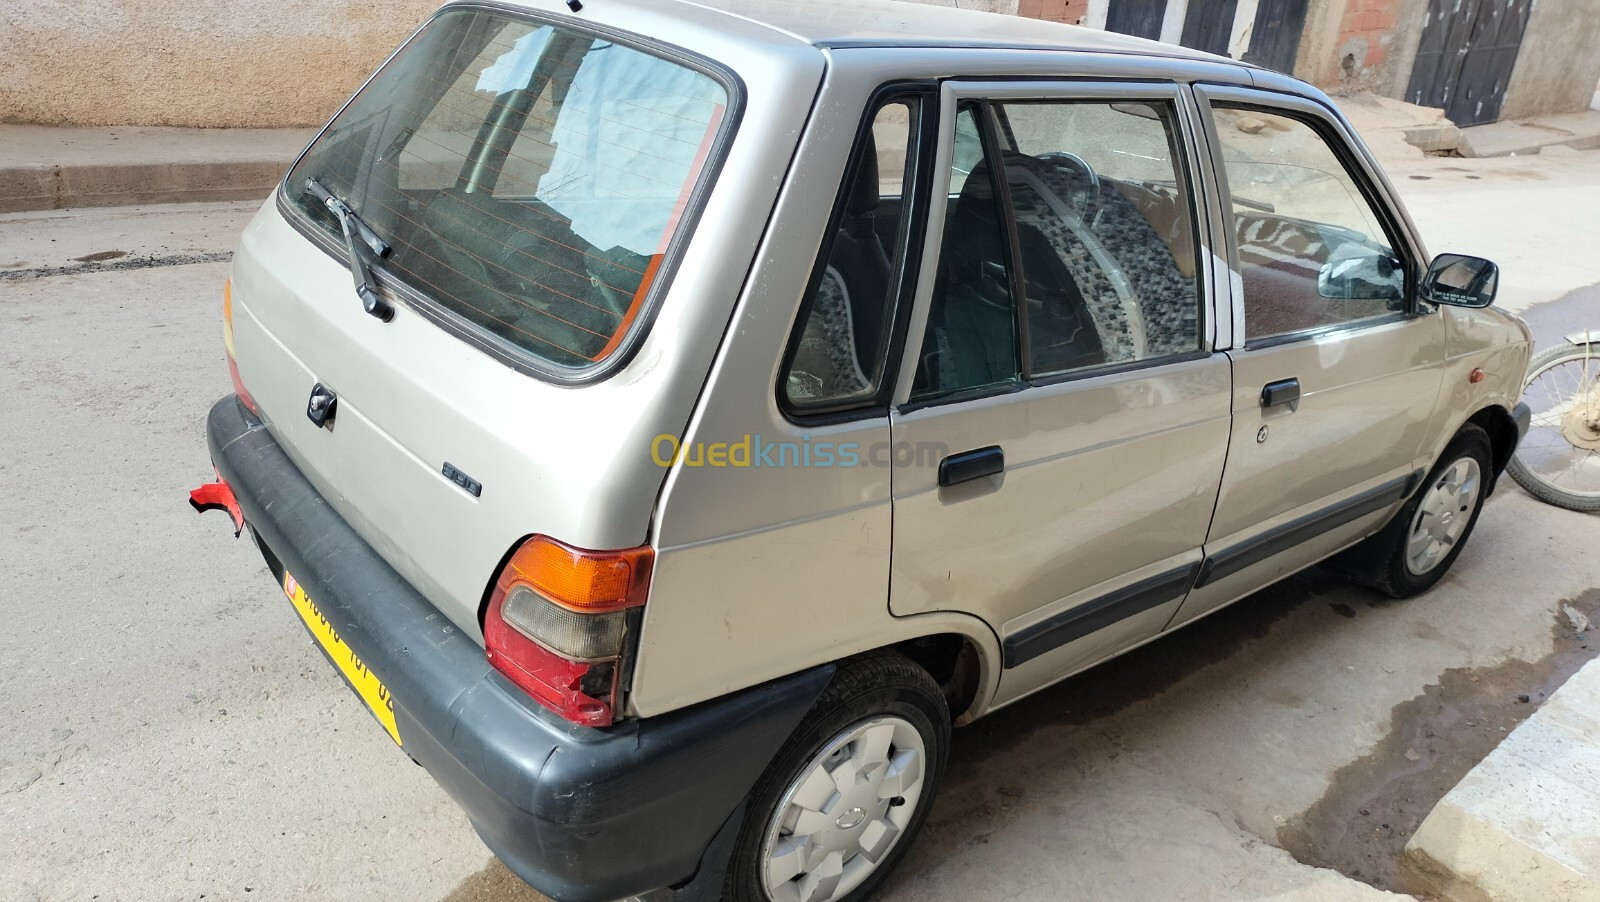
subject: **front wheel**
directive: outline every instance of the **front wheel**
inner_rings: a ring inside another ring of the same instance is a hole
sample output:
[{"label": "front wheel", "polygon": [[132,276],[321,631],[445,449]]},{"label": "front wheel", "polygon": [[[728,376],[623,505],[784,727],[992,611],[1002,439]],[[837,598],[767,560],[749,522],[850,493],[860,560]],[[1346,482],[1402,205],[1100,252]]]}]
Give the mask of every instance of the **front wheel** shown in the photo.
[{"label": "front wheel", "polygon": [[853,902],[867,897],[898,863],[923,823],[943,775],[950,734],[949,712],[939,687],[921,667],[897,654],[880,654],[844,663],[753,790],[728,873],[723,897],[741,902]]},{"label": "front wheel", "polygon": [[1426,591],[1439,581],[1453,563],[1469,537],[1485,501],[1492,470],[1492,446],[1485,430],[1467,423],[1453,437],[1429,475],[1383,529],[1328,561],[1327,566],[1334,572],[1358,584],[1371,587],[1394,598],[1407,598]]},{"label": "front wheel", "polygon": [[1486,432],[1474,424],[1463,425],[1422,485],[1381,534],[1388,542],[1388,554],[1373,586],[1393,598],[1406,598],[1422,593],[1439,581],[1460,553],[1470,535],[1485,502],[1492,471],[1491,444]]},{"label": "front wheel", "polygon": [[1600,510],[1600,346],[1566,344],[1543,351],[1532,360],[1524,389],[1524,400],[1533,411],[1529,430],[1506,469],[1509,475],[1523,488],[1539,500],[1574,511],[1589,512]]}]

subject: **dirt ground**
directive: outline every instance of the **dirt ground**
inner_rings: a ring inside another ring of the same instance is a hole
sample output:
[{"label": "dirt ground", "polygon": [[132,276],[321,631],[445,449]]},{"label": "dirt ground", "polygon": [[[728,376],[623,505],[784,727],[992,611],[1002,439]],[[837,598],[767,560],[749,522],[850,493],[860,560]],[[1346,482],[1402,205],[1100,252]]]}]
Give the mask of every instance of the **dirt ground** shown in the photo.
[{"label": "dirt ground", "polygon": [[[0,298],[0,619],[0,899],[534,899],[486,851],[451,801],[391,743],[314,648],[249,545],[184,503],[186,491],[211,477],[202,431],[203,411],[228,390],[218,311],[226,254],[252,211],[246,204],[0,215]],[[918,843],[882,897],[896,902],[986,899],[1370,899],[1393,887],[1392,852],[1446,786],[1594,650],[1560,608],[1600,615],[1600,520],[1542,506],[1504,481],[1451,574],[1427,596],[1394,604],[1310,570],[1162,640],[956,731],[948,782]],[[1600,205],[1600,153],[1573,160],[1445,161],[1395,173],[1432,248],[1500,257],[1504,305],[1546,325],[1600,319],[1591,215]]]},{"label": "dirt ground", "polygon": [[1600,592],[1590,591],[1564,602],[1552,621],[1549,653],[1534,660],[1511,660],[1488,667],[1450,668],[1420,694],[1394,708],[1388,733],[1370,752],[1336,771],[1323,798],[1278,830],[1278,843],[1303,863],[1331,869],[1383,889],[1405,892],[1399,869],[1401,851],[1433,806],[1511,731],[1525,720],[1573,673],[1600,654],[1600,637],[1586,628],[1580,632],[1565,609],[1577,610],[1588,622],[1600,617]]}]

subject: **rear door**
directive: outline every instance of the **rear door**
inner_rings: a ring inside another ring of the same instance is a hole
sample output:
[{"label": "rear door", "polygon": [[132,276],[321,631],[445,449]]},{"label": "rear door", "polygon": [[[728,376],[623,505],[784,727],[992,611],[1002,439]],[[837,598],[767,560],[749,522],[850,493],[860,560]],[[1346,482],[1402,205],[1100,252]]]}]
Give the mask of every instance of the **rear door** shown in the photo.
[{"label": "rear door", "polygon": [[1231,447],[1202,571],[1175,624],[1191,619],[1347,546],[1380,526],[1421,478],[1419,452],[1439,394],[1444,346],[1443,319],[1415,301],[1419,254],[1340,123],[1319,104],[1256,91],[1206,86],[1196,91],[1209,114],[1220,189],[1231,218],[1228,252],[1236,290],[1236,330],[1243,346],[1229,352],[1234,372],[1234,417]]},{"label": "rear door", "polygon": [[1158,633],[1176,610],[1198,568],[1227,449],[1231,391],[1227,356],[1215,350],[1217,320],[1207,304],[1209,273],[1187,98],[1176,85],[1058,82],[1018,84],[955,83],[945,85],[940,146],[929,240],[892,426],[894,525],[890,607],[899,615],[946,608],[983,616],[1003,639],[1005,661],[997,701],[1003,703]]}]

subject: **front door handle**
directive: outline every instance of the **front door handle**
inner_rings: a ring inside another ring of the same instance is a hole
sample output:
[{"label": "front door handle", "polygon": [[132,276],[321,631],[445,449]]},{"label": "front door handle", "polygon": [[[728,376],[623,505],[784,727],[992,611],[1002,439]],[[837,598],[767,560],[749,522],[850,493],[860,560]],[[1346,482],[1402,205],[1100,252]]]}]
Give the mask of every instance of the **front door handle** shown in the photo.
[{"label": "front door handle", "polygon": [[940,462],[938,477],[939,486],[946,487],[1001,473],[1004,468],[1004,457],[1002,449],[996,445],[948,456]]},{"label": "front door handle", "polygon": [[1263,387],[1260,402],[1263,409],[1297,402],[1300,397],[1300,384],[1297,378],[1290,378],[1269,383]]}]

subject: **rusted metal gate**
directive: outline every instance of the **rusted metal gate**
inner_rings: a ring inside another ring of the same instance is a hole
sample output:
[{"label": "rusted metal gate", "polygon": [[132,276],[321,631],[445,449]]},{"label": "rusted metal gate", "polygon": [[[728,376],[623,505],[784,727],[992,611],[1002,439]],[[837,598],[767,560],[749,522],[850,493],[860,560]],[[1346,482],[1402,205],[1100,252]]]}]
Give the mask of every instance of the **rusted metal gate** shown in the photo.
[{"label": "rusted metal gate", "polygon": [[1451,122],[1464,126],[1495,122],[1499,115],[1533,0],[1429,0],[1427,17],[1406,96],[1407,102],[1443,108]]}]

